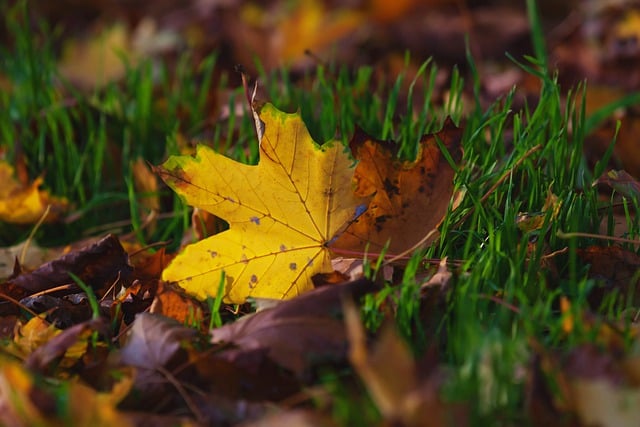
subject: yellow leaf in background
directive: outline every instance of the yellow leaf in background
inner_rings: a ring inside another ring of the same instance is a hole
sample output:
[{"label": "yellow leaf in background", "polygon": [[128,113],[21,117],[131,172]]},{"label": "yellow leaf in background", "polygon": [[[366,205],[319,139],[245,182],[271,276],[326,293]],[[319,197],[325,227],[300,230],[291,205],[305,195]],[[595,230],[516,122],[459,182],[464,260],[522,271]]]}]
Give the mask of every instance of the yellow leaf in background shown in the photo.
[{"label": "yellow leaf in background", "polygon": [[271,42],[274,50],[282,60],[288,63],[304,56],[305,51],[309,50],[316,54],[320,53],[328,48],[333,44],[357,30],[367,16],[356,11],[345,9],[339,9],[335,11],[327,10],[324,4],[317,0],[305,0],[296,3],[296,8],[278,24],[277,31],[272,33]]},{"label": "yellow leaf in background", "polygon": [[64,78],[88,90],[101,87],[124,76],[126,69],[123,57],[132,62],[135,58],[132,51],[129,32],[123,24],[116,24],[111,27],[91,35],[85,40],[72,40],[66,43],[63,49],[62,59],[59,65],[59,71]]},{"label": "yellow leaf in background", "polygon": [[28,371],[21,363],[0,354],[0,409],[0,425],[12,426],[25,426],[29,425],[38,426],[47,426],[45,417],[38,411],[36,406],[29,396],[34,386],[34,381],[31,375]]},{"label": "yellow leaf in background", "polygon": [[347,225],[363,202],[353,194],[353,162],[341,144],[335,141],[319,146],[315,144],[298,114],[286,114],[267,103],[258,114],[266,126],[260,145],[260,162],[255,166],[242,164],[217,153],[205,146],[199,146],[196,158],[175,155],[157,170],[162,178],[190,204],[205,210],[227,221],[231,229],[186,247],[163,272],[163,280],[176,282],[186,290],[202,298],[216,294],[223,270],[225,274],[224,301],[231,303],[242,303],[249,297],[287,299],[313,288],[311,278],[316,273],[332,271],[328,242]]},{"label": "yellow leaf in background", "polygon": [[51,205],[51,209],[45,221],[50,222],[57,220],[63,212],[67,209],[68,203],[66,199],[53,197],[45,191],[39,190],[42,180],[40,177],[27,186],[21,185],[14,177],[14,170],[12,166],[5,162],[0,162],[0,202],[0,221],[18,224],[32,224],[37,222],[42,216],[49,205]]},{"label": "yellow leaf in background", "polygon": [[133,426],[134,424],[127,416],[116,408],[117,404],[123,399],[130,390],[133,384],[133,374],[120,376],[118,380],[113,386],[111,392],[99,392],[79,381],[72,381],[68,390],[69,416],[75,426],[102,426],[106,427],[115,426],[122,427]]},{"label": "yellow leaf in background", "polygon": [[133,425],[129,417],[117,410],[116,406],[130,390],[133,383],[133,375],[126,372],[114,383],[110,391],[99,392],[75,379],[60,385],[53,382],[43,384],[42,380],[30,372],[21,363],[0,355],[0,417],[0,426],[55,426],[68,425],[93,427],[110,426],[128,427]]}]

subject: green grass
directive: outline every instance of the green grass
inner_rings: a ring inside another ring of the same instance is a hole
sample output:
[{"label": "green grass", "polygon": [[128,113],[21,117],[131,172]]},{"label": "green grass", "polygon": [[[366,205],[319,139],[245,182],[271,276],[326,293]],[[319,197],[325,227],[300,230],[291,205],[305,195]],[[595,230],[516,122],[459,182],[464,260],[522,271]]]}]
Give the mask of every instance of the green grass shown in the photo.
[{"label": "green grass", "polygon": [[[384,319],[380,307],[392,303],[399,330],[418,356],[433,345],[453,376],[444,389],[447,400],[468,402],[475,426],[524,423],[525,379],[516,373],[527,367],[532,351],[528,343],[531,338],[551,349],[565,349],[595,338],[579,328],[567,335],[562,329],[562,317],[557,306],[560,295],[569,296],[576,316],[586,307],[589,290],[598,284],[587,278],[588,266],[581,264],[576,250],[597,242],[587,238],[559,238],[559,231],[597,233],[601,218],[608,213],[591,184],[606,162],[590,172],[583,156],[583,139],[606,114],[619,106],[638,102],[635,94],[586,118],[581,100],[586,86],[573,88],[566,100],[553,74],[547,68],[544,42],[533,2],[528,0],[536,57],[522,60],[521,66],[542,80],[538,104],[512,111],[513,93],[508,93],[484,110],[477,98],[470,114],[463,118],[459,99],[464,82],[456,70],[452,75],[450,103],[443,106],[430,103],[437,68],[428,61],[420,68],[403,101],[401,91],[407,75],[396,76],[395,84],[388,88],[374,78],[373,68],[364,67],[354,70],[333,64],[319,66],[294,82],[286,71],[260,74],[259,82],[275,106],[290,111],[299,110],[317,142],[337,136],[347,141],[357,125],[376,138],[396,140],[402,158],[413,159],[420,136],[438,129],[449,114],[464,128],[464,161],[456,176],[456,188],[466,193],[461,205],[444,218],[439,241],[410,259],[401,282],[365,299],[362,310],[366,325],[374,331]],[[196,65],[188,55],[171,68],[163,64],[157,72],[149,62],[131,70],[124,81],[87,95],[58,83],[50,28],[29,29],[25,16],[26,1],[11,9],[4,20],[15,40],[12,48],[2,47],[0,70],[14,84],[12,94],[0,93],[0,144],[10,162],[24,154],[31,178],[45,172],[45,186],[55,194],[69,198],[80,216],[69,224],[42,227],[36,235],[41,244],[65,244],[83,237],[89,230],[131,232],[147,243],[172,239],[174,249],[189,226],[189,210],[170,190],[162,190],[162,212],[157,231],[148,235],[134,215],[143,196],[133,190],[131,165],[138,157],[156,165],[179,150],[179,140],[185,138],[206,143],[238,160],[254,164],[257,160],[257,145],[250,116],[235,114],[234,104],[245,99],[241,88],[228,88],[230,70],[218,70],[215,53]],[[461,263],[448,292],[432,305],[437,309],[427,325],[415,275],[425,267],[424,258],[444,258]],[[366,405],[367,423],[377,416],[369,401],[349,393],[341,375],[328,374],[324,380],[338,400],[333,415],[353,426],[351,405]],[[523,232],[516,223],[520,213],[541,213],[549,191],[562,203],[557,217],[547,213],[542,228]],[[207,96],[213,90],[230,90],[229,116],[220,121],[213,119]],[[0,246],[7,246],[26,238],[30,229],[1,225]],[[612,297],[597,308],[606,318],[617,319],[634,301],[620,305]],[[552,259],[556,270],[540,268],[544,255],[564,248],[568,250]],[[637,206],[628,204],[630,229],[637,233],[640,227],[631,213]],[[481,77],[471,61],[476,98]],[[423,94],[414,90],[417,80],[427,89]],[[220,308],[220,300],[211,302],[212,307]],[[415,96],[421,109],[415,111]]]}]

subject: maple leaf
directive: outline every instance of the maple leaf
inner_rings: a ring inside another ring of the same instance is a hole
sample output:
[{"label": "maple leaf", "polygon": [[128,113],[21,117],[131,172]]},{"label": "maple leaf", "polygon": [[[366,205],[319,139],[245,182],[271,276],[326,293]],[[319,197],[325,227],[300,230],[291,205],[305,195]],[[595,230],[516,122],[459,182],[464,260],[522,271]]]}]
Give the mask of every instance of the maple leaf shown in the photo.
[{"label": "maple leaf", "polygon": [[453,193],[454,185],[453,179],[455,172],[440,151],[438,140],[446,148],[455,162],[459,161],[461,157],[460,143],[462,132],[449,118],[440,132],[423,136],[420,142],[416,159],[412,162],[397,160],[397,146],[383,141],[375,140],[360,131],[353,137],[350,144],[353,155],[358,161],[355,171],[356,195],[363,197],[372,196],[365,212],[355,220],[339,238],[331,246],[335,249],[362,252],[366,250],[381,251],[389,240],[388,252],[396,255],[410,249],[439,224],[446,213]]},{"label": "maple leaf", "polygon": [[270,104],[265,104],[258,113],[266,127],[260,143],[260,161],[256,166],[242,164],[215,152],[206,146],[198,146],[197,156],[172,156],[157,170],[164,181],[185,198],[187,202],[226,220],[230,226],[228,230],[186,247],[163,272],[162,280],[173,281],[200,297],[216,294],[221,272],[225,272],[224,301],[232,303],[243,303],[248,296],[285,299],[293,297],[312,288],[311,277],[317,273],[332,271],[328,244],[355,216],[363,200],[353,193],[353,161],[339,142],[332,141],[320,146],[313,141],[299,115],[281,112]]}]

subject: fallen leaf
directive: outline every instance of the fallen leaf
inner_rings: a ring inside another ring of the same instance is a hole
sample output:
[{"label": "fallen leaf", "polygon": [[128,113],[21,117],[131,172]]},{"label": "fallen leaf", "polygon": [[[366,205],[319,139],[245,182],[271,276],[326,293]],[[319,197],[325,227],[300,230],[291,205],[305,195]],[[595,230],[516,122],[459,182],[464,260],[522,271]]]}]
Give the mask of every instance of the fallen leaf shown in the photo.
[{"label": "fallen leaf", "polygon": [[67,210],[68,204],[67,199],[51,196],[48,192],[39,189],[42,183],[42,178],[38,178],[28,185],[23,185],[14,178],[14,168],[4,161],[0,161],[0,181],[2,184],[0,187],[0,221],[18,224],[33,224],[39,221],[43,216],[49,205],[50,207],[47,216],[44,220],[47,222],[53,222],[59,220],[62,214]]},{"label": "fallen leaf", "polygon": [[196,335],[196,331],[185,327],[174,321],[162,316],[145,313],[140,313],[136,318],[132,326],[129,338],[125,346],[121,350],[120,355],[122,364],[145,370],[155,370],[167,367],[178,354],[182,348],[182,343],[191,339]]},{"label": "fallen leaf", "polygon": [[574,379],[570,384],[575,404],[575,409],[584,426],[619,427],[636,427],[640,421],[640,389],[616,386],[605,379]]},{"label": "fallen leaf", "polygon": [[243,303],[248,297],[291,298],[312,288],[312,275],[332,271],[328,244],[356,215],[362,201],[355,195],[351,184],[353,175],[352,161],[338,141],[331,141],[320,147],[314,143],[299,115],[283,113],[267,103],[258,113],[265,124],[265,132],[260,144],[260,162],[255,166],[241,164],[200,145],[195,159],[189,156],[174,156],[158,169],[159,174],[174,190],[185,197],[187,202],[224,219],[229,223],[230,229],[186,247],[163,272],[162,280],[178,282],[180,286],[202,298],[215,295],[224,271],[224,302]]},{"label": "fallen leaf", "polygon": [[519,229],[524,232],[530,232],[539,230],[543,227],[547,213],[547,212],[551,211],[551,216],[550,221],[554,220],[559,214],[562,202],[558,200],[558,197],[549,190],[541,211],[536,213],[519,213],[516,219],[516,223]]},{"label": "fallen leaf", "polygon": [[442,154],[438,145],[438,139],[446,147],[454,161],[458,162],[461,158],[460,143],[462,133],[461,129],[456,128],[452,121],[448,120],[440,132],[424,136],[420,143],[416,160],[412,162],[404,162],[397,159],[397,145],[374,140],[361,132],[356,133],[350,144],[353,155],[359,162],[355,169],[356,195],[363,197],[372,196],[366,211],[350,225],[331,247],[335,249],[341,249],[363,253],[367,247],[372,251],[380,252],[390,239],[388,253],[399,254],[411,248],[438,225],[446,213],[453,193],[453,179],[455,172]]},{"label": "fallen leaf", "polygon": [[45,414],[42,414],[29,396],[31,390],[34,384],[31,374],[18,362],[1,354],[0,359],[0,409],[0,424],[8,426],[46,425],[46,421]]},{"label": "fallen leaf", "polygon": [[316,362],[321,360],[338,361],[346,359],[347,341],[343,322],[340,318],[342,298],[348,295],[359,296],[376,289],[375,285],[367,279],[363,278],[343,284],[322,287],[290,300],[281,302],[273,308],[266,309],[230,324],[211,330],[212,343],[231,343],[238,349],[233,352],[249,352],[262,349],[267,351],[267,355],[280,366],[292,372],[299,378],[304,378],[310,370],[312,360]]},{"label": "fallen leaf", "polygon": [[637,301],[638,278],[637,273],[640,267],[640,256],[633,252],[618,246],[594,246],[579,248],[577,252],[579,258],[584,265],[590,265],[588,276],[597,281],[589,294],[588,299],[592,307],[598,307],[607,296],[611,296],[613,292],[618,292],[620,300],[631,296]]},{"label": "fallen leaf", "polygon": [[586,344],[572,349],[565,362],[565,367],[574,410],[585,426],[596,425],[606,427],[621,426],[637,426],[640,419],[640,390],[636,387],[631,387],[627,380],[625,371],[621,361],[610,352],[606,352],[594,345]]},{"label": "fallen leaf", "polygon": [[0,248],[0,280],[7,280],[13,273],[16,260],[19,261],[20,268],[29,271],[34,270],[45,263],[59,257],[62,253],[62,248],[46,248],[40,247],[35,241],[25,241],[10,247]]},{"label": "fallen leaf", "polygon": [[400,337],[393,324],[388,323],[384,326],[372,348],[368,348],[366,336],[357,308],[351,301],[345,300],[344,309],[345,323],[350,344],[349,359],[384,418],[391,425],[396,425],[421,427],[451,425],[468,425],[465,407],[444,402],[440,396],[440,388],[446,379],[443,371],[436,366],[428,367],[429,372],[422,372],[412,353],[406,342]]},{"label": "fallen leaf", "polygon": [[[45,343],[32,351],[28,356],[25,362],[25,366],[34,372],[40,372],[44,373],[51,363],[60,358],[64,357],[71,360],[66,363],[67,366],[76,361],[83,356],[87,348],[89,335],[94,331],[98,331],[105,335],[108,331],[107,323],[103,319],[99,318],[80,323],[57,333]],[[39,318],[35,317],[31,320]]]},{"label": "fallen leaf", "polygon": [[329,8],[324,2],[317,0],[303,0],[291,4],[284,8],[274,5],[276,7],[262,6],[258,3],[244,3],[240,9],[225,19],[226,30],[236,46],[235,53],[239,55],[242,63],[251,63],[250,59],[252,55],[260,58],[262,64],[268,69],[284,65],[295,68],[307,66],[315,61],[304,52],[310,51],[317,55],[323,55],[347,40],[361,29],[367,18],[365,14],[353,8]]},{"label": "fallen leaf", "polygon": [[623,170],[615,171],[617,170],[609,170],[596,180],[593,185],[596,185],[600,183],[607,185],[621,194],[637,201],[640,199],[640,183],[631,175],[627,172]]},{"label": "fallen leaf", "polygon": [[388,420],[399,420],[403,415],[404,410],[403,406],[405,397],[417,387],[417,378],[415,362],[408,346],[396,332],[393,325],[388,324],[383,329],[373,350],[369,351],[367,347],[365,330],[362,325],[358,311],[353,304],[347,305],[345,311],[345,322],[349,336],[350,348],[349,358],[356,371],[361,378],[383,416]]},{"label": "fallen leaf", "polygon": [[332,418],[317,412],[312,412],[311,410],[295,409],[294,410],[273,412],[257,420],[243,423],[238,426],[243,427],[279,427],[287,425],[301,427],[337,427],[338,425]]},{"label": "fallen leaf", "polygon": [[43,315],[31,318],[26,324],[17,323],[12,344],[7,349],[16,356],[25,360],[25,366],[31,369],[43,369],[55,359],[59,359],[59,367],[69,367],[75,364],[86,352],[87,344],[87,338],[80,339],[79,334],[85,330],[88,324],[71,328],[63,331],[45,320]]},{"label": "fallen leaf", "polygon": [[437,287],[441,289],[444,289],[448,287],[450,282],[453,275],[449,270],[447,264],[447,257],[444,257],[440,262],[437,269],[436,273],[431,276],[428,280],[421,284],[421,291],[424,292],[425,288],[432,287]]},{"label": "fallen leaf", "polygon": [[[56,286],[72,284],[76,283],[69,274],[70,272],[74,274],[95,290],[108,288],[118,279],[125,279],[132,269],[128,262],[128,256],[117,237],[109,235],[97,242],[80,250],[68,253],[57,259],[45,264],[32,272],[22,274],[12,279],[8,283],[2,284],[2,288],[8,284],[16,286],[24,290],[29,294],[43,291]],[[78,287],[72,286],[69,290],[56,293],[58,294],[70,294],[78,291]]]},{"label": "fallen leaf", "polygon": [[55,426],[66,425],[103,427],[112,426],[127,427],[133,425],[127,416],[117,410],[116,406],[130,387],[131,377],[122,376],[108,392],[99,392],[75,379],[61,383],[43,381],[41,377],[30,372],[16,361],[0,355],[0,424],[4,426]]},{"label": "fallen leaf", "polygon": [[283,17],[275,31],[271,32],[270,45],[273,53],[285,63],[289,63],[304,58],[304,52],[309,50],[317,54],[326,50],[341,39],[358,29],[366,17],[359,12],[343,8],[329,11],[322,2],[317,0],[304,0],[299,2],[288,16]]},{"label": "fallen leaf", "polygon": [[156,294],[150,307],[149,312],[155,314],[159,314],[176,320],[182,324],[197,325],[202,325],[204,322],[204,312],[199,300],[195,300],[190,295],[186,295],[183,290],[172,284],[160,281]]},{"label": "fallen leaf", "polygon": [[24,324],[18,322],[15,329],[12,353],[20,357],[25,358],[35,350],[61,332],[61,331],[44,319],[44,316],[37,316],[32,318]]},{"label": "fallen leaf", "polygon": [[127,340],[120,352],[120,363],[125,366],[136,368],[136,373],[133,387],[137,392],[133,399],[145,398],[155,402],[173,390],[171,372],[178,365],[188,360],[185,348],[195,341],[197,330],[185,327],[174,320],[158,315],[147,313],[139,313],[133,323]]}]

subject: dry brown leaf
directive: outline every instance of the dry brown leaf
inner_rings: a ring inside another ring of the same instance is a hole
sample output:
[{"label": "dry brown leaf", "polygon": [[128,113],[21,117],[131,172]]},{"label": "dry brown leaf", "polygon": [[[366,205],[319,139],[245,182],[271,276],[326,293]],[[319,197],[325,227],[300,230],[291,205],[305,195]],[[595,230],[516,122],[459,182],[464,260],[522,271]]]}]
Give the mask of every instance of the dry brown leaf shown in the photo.
[{"label": "dry brown leaf", "polygon": [[347,340],[343,324],[339,317],[341,310],[341,300],[343,295],[360,295],[375,290],[375,285],[365,278],[344,284],[328,286],[313,290],[291,300],[282,302],[273,308],[263,310],[250,316],[211,331],[212,343],[231,343],[244,352],[263,349],[274,362],[292,372],[299,378],[305,378],[314,360],[338,361],[346,359]]},{"label": "dry brown leaf", "polygon": [[[82,249],[68,253],[55,260],[43,265],[33,272],[22,274],[10,280],[8,284],[16,286],[24,290],[29,294],[43,291],[56,286],[73,284],[76,282],[69,276],[70,271],[95,290],[105,289],[110,287],[118,279],[123,280],[130,274],[132,269],[128,262],[128,256],[117,237],[109,235],[99,241]],[[71,287],[67,290],[58,292],[62,294],[69,294],[77,291],[77,287]],[[7,283],[1,285],[7,286]]]},{"label": "dry brown leaf", "polygon": [[407,395],[417,387],[417,379],[415,362],[409,348],[396,332],[393,325],[388,324],[384,327],[376,344],[371,351],[367,348],[366,335],[358,312],[353,303],[346,303],[345,308],[345,319],[350,345],[350,351],[349,358],[357,373],[361,377],[373,399],[383,416],[388,420],[400,420],[404,415],[404,401]]},{"label": "dry brown leaf", "polygon": [[442,154],[438,145],[438,139],[446,147],[454,161],[459,162],[461,155],[460,145],[462,130],[455,127],[452,121],[448,120],[441,131],[431,135],[427,135],[421,140],[416,160],[412,162],[403,162],[396,159],[397,146],[380,141],[373,140],[362,132],[356,134],[350,144],[353,155],[359,161],[354,174],[357,184],[356,195],[360,197],[372,196],[366,211],[350,225],[347,229],[330,247],[337,249],[364,253],[367,247],[371,251],[380,252],[389,239],[389,253],[397,255],[411,248],[438,226],[447,211],[453,192],[453,179],[455,172]]},{"label": "dry brown leaf", "polygon": [[149,309],[150,313],[164,316],[175,320],[182,324],[197,325],[202,325],[204,322],[204,312],[201,304],[191,296],[186,294],[184,290],[174,285],[162,281],[158,283],[156,295]]},{"label": "dry brown leaf", "polygon": [[419,371],[410,349],[397,332],[394,325],[388,324],[384,326],[372,348],[368,348],[364,329],[360,319],[359,312],[351,301],[345,299],[344,310],[345,320],[350,346],[349,360],[360,377],[378,408],[387,422],[410,427],[421,427],[451,425],[463,426],[467,425],[465,408],[444,403],[440,397],[440,387],[445,379],[443,374],[436,368],[427,375]]}]

